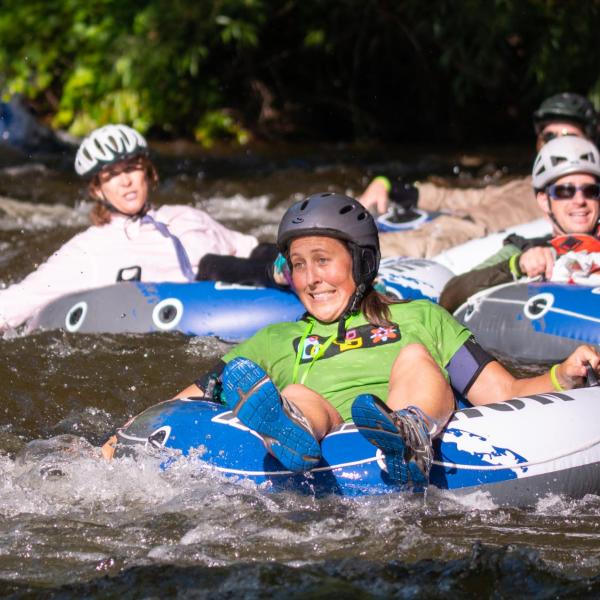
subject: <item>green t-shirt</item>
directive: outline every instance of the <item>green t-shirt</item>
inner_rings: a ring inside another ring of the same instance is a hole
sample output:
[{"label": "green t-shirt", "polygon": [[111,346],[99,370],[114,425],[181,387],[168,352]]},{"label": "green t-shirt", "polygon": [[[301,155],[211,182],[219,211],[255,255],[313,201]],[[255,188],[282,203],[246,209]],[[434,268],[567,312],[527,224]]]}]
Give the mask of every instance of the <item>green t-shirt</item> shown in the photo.
[{"label": "green t-shirt", "polygon": [[[426,347],[447,378],[445,367],[455,353],[471,335],[470,331],[457,322],[447,311],[427,300],[419,300],[390,306],[394,327],[377,327],[369,324],[360,312],[347,322],[347,333],[345,342],[341,344],[334,340],[318,360],[312,360],[321,345],[337,333],[337,323],[329,324],[320,322],[311,317],[300,321],[273,324],[257,332],[253,337],[237,346],[223,357],[224,363],[240,356],[250,359],[263,367],[280,391],[290,383],[303,383],[320,394],[337,409],[345,421],[351,421],[351,403],[360,393],[373,393],[386,402],[388,395],[388,382],[394,360],[403,347],[412,343],[420,343]],[[313,327],[305,340],[296,382],[292,381],[298,346],[307,329]]]}]

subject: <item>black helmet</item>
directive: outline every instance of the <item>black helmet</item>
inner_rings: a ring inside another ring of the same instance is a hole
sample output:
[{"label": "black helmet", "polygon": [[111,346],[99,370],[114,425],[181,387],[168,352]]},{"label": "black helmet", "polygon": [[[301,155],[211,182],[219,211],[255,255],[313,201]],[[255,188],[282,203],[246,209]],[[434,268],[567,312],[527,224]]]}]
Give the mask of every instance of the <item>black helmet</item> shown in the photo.
[{"label": "black helmet", "polygon": [[353,270],[353,277],[361,294],[374,280],[378,271],[380,256],[378,231],[372,215],[356,200],[343,194],[326,192],[312,195],[292,205],[283,216],[278,231],[277,244],[280,251],[289,261],[289,245],[294,238],[316,235],[333,237],[347,242],[352,256]]},{"label": "black helmet", "polygon": [[584,131],[587,137],[591,139],[595,139],[597,132],[597,114],[593,104],[586,97],[573,93],[562,93],[550,97],[543,101],[539,108],[534,112],[533,117],[534,127],[537,135],[540,132],[546,122],[554,120],[560,120],[573,121],[583,126]]}]

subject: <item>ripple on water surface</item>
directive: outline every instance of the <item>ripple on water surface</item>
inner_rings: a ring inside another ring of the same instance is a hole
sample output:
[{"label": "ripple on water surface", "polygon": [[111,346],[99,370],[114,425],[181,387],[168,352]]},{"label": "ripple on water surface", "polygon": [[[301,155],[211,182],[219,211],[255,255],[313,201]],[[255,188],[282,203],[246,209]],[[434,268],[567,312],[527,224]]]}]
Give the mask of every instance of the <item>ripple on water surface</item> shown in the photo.
[{"label": "ripple on water surface", "polygon": [[[398,494],[358,499],[320,498],[289,493],[272,493],[247,481],[232,481],[199,466],[194,459],[181,459],[168,471],[160,471],[158,457],[121,458],[109,464],[98,459],[98,450],[81,438],[65,435],[26,444],[14,458],[0,457],[0,579],[17,591],[30,586],[48,588],[69,585],[73,595],[117,591],[136,581],[141,596],[152,591],[158,580],[183,589],[195,582],[208,593],[221,595],[261,591],[274,596],[331,586],[331,590],[367,590],[383,597],[391,593],[410,596],[407,585],[415,594],[490,591],[493,585],[507,593],[531,586],[546,593],[557,586],[596,586],[591,577],[597,572],[599,556],[597,534],[600,499],[594,496],[571,502],[554,497],[542,500],[534,510],[498,508],[481,492],[460,499],[432,489],[427,496]],[[83,584],[104,574],[108,579]]]}]

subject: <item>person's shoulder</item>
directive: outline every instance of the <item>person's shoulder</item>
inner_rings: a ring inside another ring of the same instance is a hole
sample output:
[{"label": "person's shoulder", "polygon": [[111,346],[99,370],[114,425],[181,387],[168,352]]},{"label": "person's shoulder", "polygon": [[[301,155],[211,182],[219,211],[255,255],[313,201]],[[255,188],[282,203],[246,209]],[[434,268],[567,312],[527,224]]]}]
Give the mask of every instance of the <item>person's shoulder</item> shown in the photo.
[{"label": "person's shoulder", "polygon": [[408,312],[420,312],[442,310],[437,304],[427,299],[417,299],[413,300],[410,300],[406,302],[401,302],[389,305],[392,314],[400,314]]},{"label": "person's shoulder", "polygon": [[61,249],[68,249],[76,247],[80,247],[88,245],[96,240],[101,238],[105,232],[103,230],[105,226],[97,226],[93,225],[75,235],[62,245]]},{"label": "person's shoulder", "polygon": [[203,210],[188,205],[174,204],[172,205],[163,205],[151,211],[152,216],[160,220],[170,220],[178,218],[204,218],[208,215]]},{"label": "person's shoulder", "polygon": [[292,322],[285,321],[271,324],[261,328],[244,342],[241,343],[241,346],[245,346],[252,347],[257,345],[264,348],[270,347],[279,343],[288,344],[290,339],[299,335],[304,331],[306,324],[300,321]]},{"label": "person's shoulder", "polygon": [[306,321],[299,320],[297,321],[286,321],[274,323],[263,327],[259,332],[266,336],[279,336],[292,335],[299,331],[303,331],[306,327]]},{"label": "person's shoulder", "polygon": [[390,305],[392,319],[417,321],[421,323],[435,321],[442,321],[452,316],[445,309],[433,301],[426,299],[417,299],[402,303]]}]

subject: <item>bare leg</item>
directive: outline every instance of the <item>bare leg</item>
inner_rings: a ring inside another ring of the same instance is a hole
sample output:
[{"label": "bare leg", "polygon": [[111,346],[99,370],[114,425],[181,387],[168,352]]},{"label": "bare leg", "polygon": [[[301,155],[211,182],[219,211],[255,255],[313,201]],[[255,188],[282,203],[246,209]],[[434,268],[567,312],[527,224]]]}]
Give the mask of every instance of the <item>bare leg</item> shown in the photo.
[{"label": "bare leg", "polygon": [[403,484],[411,482],[419,488],[426,488],[433,457],[431,438],[440,432],[450,416],[454,406],[454,396],[439,367],[425,347],[420,344],[410,344],[400,351],[392,367],[389,383],[389,392],[387,405],[371,394],[360,394],[355,400],[352,407],[352,415],[359,432],[370,442],[383,452],[389,478]]},{"label": "bare leg", "polygon": [[334,407],[319,394],[307,387],[301,384],[291,384],[282,389],[282,395],[297,408],[309,422],[314,433],[316,439],[320,441],[332,428],[343,423],[341,416]]},{"label": "bare leg", "polygon": [[[223,397],[234,415],[246,426],[258,434],[269,452],[291,471],[306,471],[315,467],[321,459],[321,449],[311,422],[298,406],[278,390],[266,372],[257,363],[239,356],[228,363],[223,372]],[[329,416],[324,400],[315,395],[308,394],[308,389],[301,386],[296,386],[289,389],[289,394],[306,408],[311,398],[315,406],[307,412],[317,428],[317,433],[321,438],[327,431]]]},{"label": "bare leg", "polygon": [[419,344],[410,344],[400,351],[393,365],[389,383],[389,394],[387,404],[392,410],[398,410],[412,405],[420,408],[432,421],[431,426],[438,425],[437,430],[444,426],[450,417],[454,408],[454,396],[439,367],[425,347]]}]

